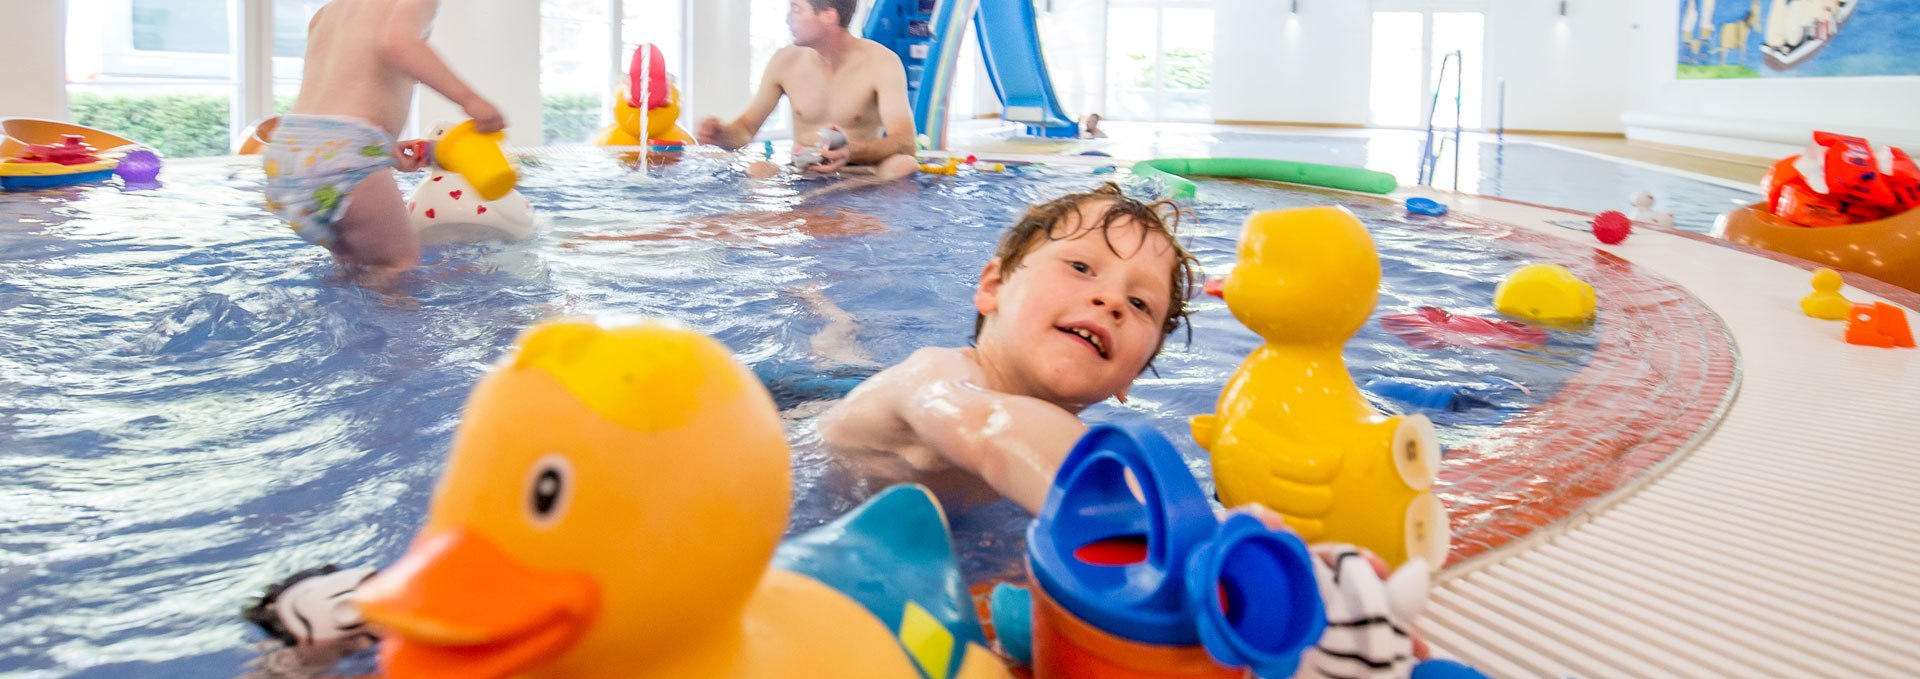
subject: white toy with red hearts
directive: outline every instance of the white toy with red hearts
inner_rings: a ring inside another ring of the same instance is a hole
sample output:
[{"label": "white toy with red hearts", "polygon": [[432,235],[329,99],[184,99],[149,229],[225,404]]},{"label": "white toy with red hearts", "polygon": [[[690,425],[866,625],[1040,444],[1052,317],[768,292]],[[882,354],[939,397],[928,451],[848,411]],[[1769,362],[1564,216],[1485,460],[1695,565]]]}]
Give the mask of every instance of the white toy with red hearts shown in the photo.
[{"label": "white toy with red hearts", "polygon": [[[497,200],[485,201],[461,174],[430,165],[427,176],[408,199],[407,206],[410,220],[423,244],[439,244],[496,241],[514,242],[528,240],[536,234],[537,228],[530,202],[514,189]],[[437,139],[450,126],[443,124],[435,128],[430,138]]]}]

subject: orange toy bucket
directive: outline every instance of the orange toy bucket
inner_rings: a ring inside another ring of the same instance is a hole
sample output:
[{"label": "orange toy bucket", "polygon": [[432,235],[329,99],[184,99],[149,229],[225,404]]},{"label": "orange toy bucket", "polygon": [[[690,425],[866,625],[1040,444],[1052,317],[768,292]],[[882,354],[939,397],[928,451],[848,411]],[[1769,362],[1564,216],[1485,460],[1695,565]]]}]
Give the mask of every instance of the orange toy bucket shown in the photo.
[{"label": "orange toy bucket", "polygon": [[1215,661],[1201,645],[1171,646],[1148,644],[1121,638],[1097,629],[1063,609],[1046,594],[1043,588],[1035,587],[1032,635],[1034,676],[1049,679],[1240,679],[1250,676],[1246,670],[1226,667]]}]

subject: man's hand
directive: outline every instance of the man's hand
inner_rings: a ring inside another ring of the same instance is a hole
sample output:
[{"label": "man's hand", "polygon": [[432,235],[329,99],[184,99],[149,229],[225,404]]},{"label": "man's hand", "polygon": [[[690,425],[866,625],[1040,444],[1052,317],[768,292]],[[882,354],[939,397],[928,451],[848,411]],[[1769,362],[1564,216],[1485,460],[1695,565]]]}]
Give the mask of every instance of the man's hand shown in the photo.
[{"label": "man's hand", "polygon": [[727,125],[715,117],[710,116],[701,120],[697,125],[696,132],[697,142],[714,145],[731,150],[736,149],[742,144],[734,144]]},{"label": "man's hand", "polygon": [[820,174],[833,174],[841,170],[851,159],[851,151],[846,147],[834,150],[822,150],[821,155],[821,161],[805,168],[805,172]]},{"label": "man's hand", "polygon": [[503,115],[496,107],[486,100],[477,96],[462,106],[467,116],[473,120],[475,131],[483,134],[501,131],[505,128],[505,121]]}]

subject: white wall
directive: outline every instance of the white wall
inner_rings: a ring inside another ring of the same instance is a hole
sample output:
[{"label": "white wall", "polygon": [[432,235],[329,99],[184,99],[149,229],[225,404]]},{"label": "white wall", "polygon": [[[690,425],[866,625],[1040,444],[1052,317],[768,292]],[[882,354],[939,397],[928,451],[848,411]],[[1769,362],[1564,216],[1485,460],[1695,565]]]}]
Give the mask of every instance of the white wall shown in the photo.
[{"label": "white wall", "polygon": [[690,115],[689,120],[697,121],[709,116],[730,120],[739,115],[751,101],[752,70],[765,65],[749,63],[751,50],[748,40],[750,33],[750,3],[746,0],[691,0],[688,4],[690,33],[688,42],[690,57],[688,68],[685,109]]},{"label": "white wall", "polygon": [[1487,126],[1496,125],[1498,80],[1507,79],[1507,124],[1508,129],[1603,132],[1621,132],[1620,118],[1631,97],[1630,61],[1621,52],[1633,33],[1630,6],[1619,0],[1570,0],[1566,17],[1559,16],[1559,3],[1549,0],[1492,0],[1489,16],[1487,86],[1490,99],[1485,109]]},{"label": "white wall", "polygon": [[1636,27],[1631,46],[1633,82],[1630,111],[1625,116],[1630,138],[1763,157],[1779,157],[1799,152],[1815,129],[1862,135],[1879,142],[1920,149],[1920,77],[1818,78],[1681,81],[1675,77],[1680,0],[1630,0]]},{"label": "white wall", "polygon": [[[463,0],[459,3],[444,3],[436,18],[430,42],[446,62],[470,87],[501,109],[510,126],[508,130],[508,144],[533,146],[543,143],[542,103],[540,89],[540,15],[538,2],[526,0]],[[460,108],[423,85],[417,88],[415,119],[422,134],[436,122],[466,119]]]},{"label": "white wall", "polygon": [[65,120],[69,118],[65,88],[65,0],[34,0],[30,2],[7,1],[0,15],[7,30],[5,63],[0,71],[0,117],[28,117]]},{"label": "white wall", "polygon": [[1286,122],[1363,125],[1369,118],[1368,88],[1370,61],[1371,12],[1365,0],[1302,0],[1299,13],[1290,13],[1291,0],[1218,0],[1214,3],[1216,27],[1213,75],[1215,119],[1233,121]]},{"label": "white wall", "polygon": [[[1289,0],[1215,0],[1214,116],[1218,120],[1363,125],[1370,119],[1371,44],[1373,3],[1362,0],[1302,0],[1294,14]],[[1629,95],[1628,68],[1620,50],[1632,31],[1628,8],[1615,0],[1573,0],[1568,17],[1560,17],[1558,3],[1548,0],[1488,0],[1481,2],[1397,2],[1390,9],[1478,10],[1487,12],[1484,119],[1490,128],[1498,121],[1498,80],[1507,79],[1507,127],[1517,129],[1618,132]]]}]

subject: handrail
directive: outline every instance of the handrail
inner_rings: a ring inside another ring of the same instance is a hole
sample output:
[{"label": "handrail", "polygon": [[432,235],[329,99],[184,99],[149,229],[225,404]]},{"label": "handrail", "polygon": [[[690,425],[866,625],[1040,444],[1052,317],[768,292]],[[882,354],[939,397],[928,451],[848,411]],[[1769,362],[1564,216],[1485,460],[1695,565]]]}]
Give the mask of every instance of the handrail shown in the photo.
[{"label": "handrail", "polygon": [[1440,72],[1433,91],[1425,128],[1426,136],[1419,168],[1418,184],[1431,186],[1440,157],[1444,154],[1445,138],[1440,136],[1440,149],[1435,149],[1435,128],[1434,120],[1437,115],[1441,91],[1446,79],[1449,63],[1455,67],[1455,120],[1453,132],[1454,154],[1454,190],[1458,191],[1461,141],[1463,122],[1464,75],[1464,56],[1462,51],[1456,50],[1443,56]]}]

